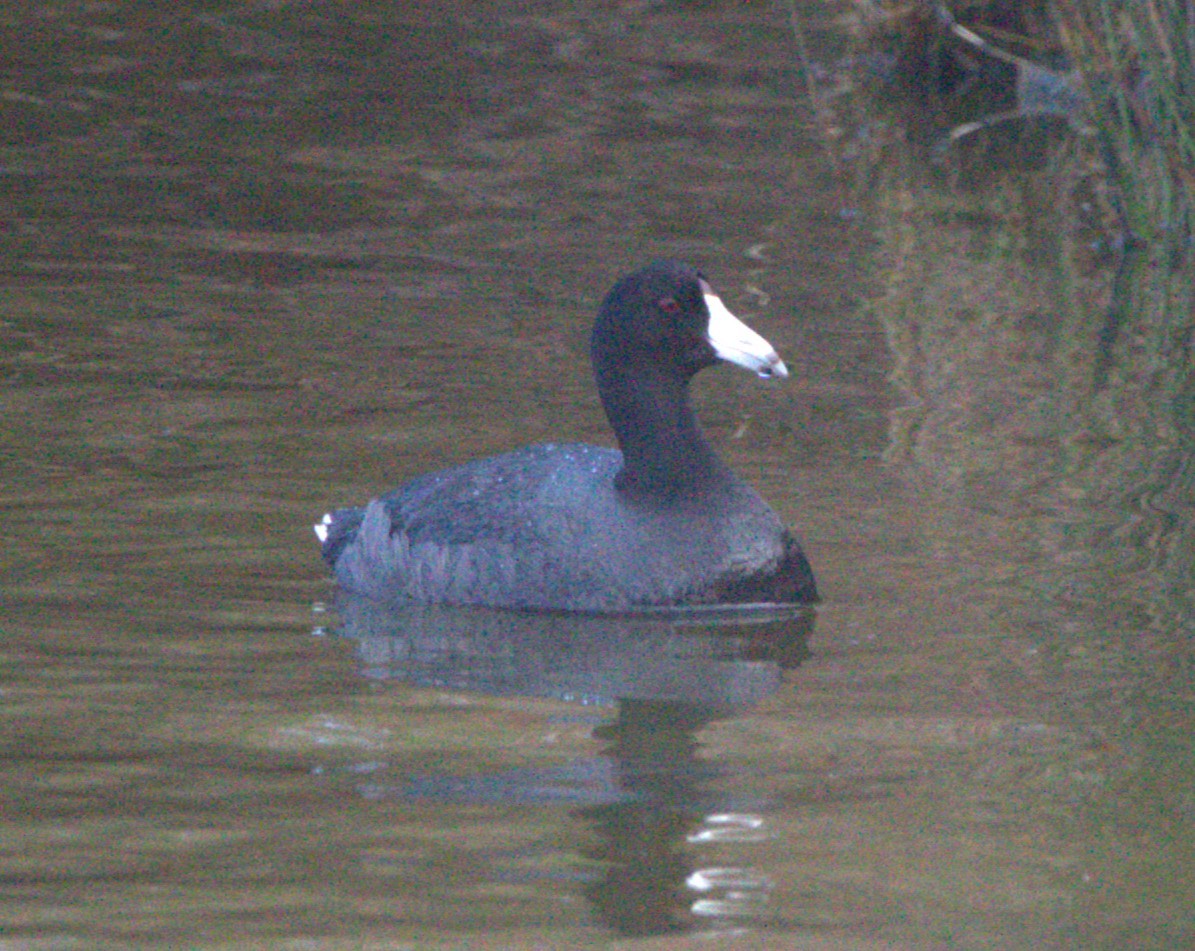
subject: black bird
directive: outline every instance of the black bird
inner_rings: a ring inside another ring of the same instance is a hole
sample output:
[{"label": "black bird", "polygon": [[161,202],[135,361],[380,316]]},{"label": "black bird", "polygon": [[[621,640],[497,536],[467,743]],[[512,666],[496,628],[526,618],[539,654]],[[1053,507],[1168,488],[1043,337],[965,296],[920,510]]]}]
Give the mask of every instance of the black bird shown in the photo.
[{"label": "black bird", "polygon": [[817,599],[814,577],[798,543],[764,500],[722,462],[702,433],[690,405],[689,384],[694,374],[723,360],[769,377],[787,377],[787,369],[770,344],[732,315],[698,270],[678,262],[663,260],[619,280],[602,303],[591,337],[591,358],[600,398],[622,452],[579,443],[537,445],[421,476],[361,508],[338,509],[313,527],[342,588],[380,600],[582,612],[620,612],[646,607],[763,602],[809,602]]}]

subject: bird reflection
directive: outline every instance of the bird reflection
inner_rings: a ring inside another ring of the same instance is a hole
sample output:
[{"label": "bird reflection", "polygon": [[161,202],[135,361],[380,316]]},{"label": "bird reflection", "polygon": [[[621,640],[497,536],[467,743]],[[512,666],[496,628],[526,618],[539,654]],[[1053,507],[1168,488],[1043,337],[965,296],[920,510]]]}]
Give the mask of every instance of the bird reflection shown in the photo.
[{"label": "bird reflection", "polygon": [[693,846],[706,838],[760,836],[767,805],[726,791],[726,768],[700,756],[699,731],[709,724],[745,711],[778,689],[784,672],[804,661],[815,616],[809,607],[760,610],[734,608],[611,617],[521,614],[436,607],[390,610],[372,602],[347,597],[337,604],[340,636],[352,639],[364,673],[371,678],[490,694],[544,697],[616,706],[616,718],[594,730],[604,747],[598,761],[578,762],[563,770],[528,769],[481,777],[427,776],[385,789],[380,795],[458,802],[567,802],[589,834],[580,836],[574,850],[592,861],[595,872],[583,889],[598,919],[613,931],[629,938],[705,929],[720,920],[751,914],[766,896],[767,878],[742,869],[698,869]]}]

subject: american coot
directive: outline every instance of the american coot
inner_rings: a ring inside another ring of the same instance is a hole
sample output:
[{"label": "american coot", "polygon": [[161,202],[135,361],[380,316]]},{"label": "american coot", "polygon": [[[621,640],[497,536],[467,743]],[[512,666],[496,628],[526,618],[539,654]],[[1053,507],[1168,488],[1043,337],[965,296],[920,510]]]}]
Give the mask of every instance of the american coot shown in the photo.
[{"label": "american coot", "polygon": [[361,508],[339,509],[314,526],[325,557],[344,589],[394,603],[423,602],[566,611],[615,612],[649,606],[814,601],[817,597],[813,574],[797,542],[762,498],[720,460],[702,433],[689,402],[689,382],[698,371],[725,360],[769,377],[786,377],[787,369],[770,344],[731,314],[699,271],[683,263],[657,262],[619,281],[603,301],[591,337],[591,358],[601,400],[622,452],[579,443],[537,445],[419,477]]}]

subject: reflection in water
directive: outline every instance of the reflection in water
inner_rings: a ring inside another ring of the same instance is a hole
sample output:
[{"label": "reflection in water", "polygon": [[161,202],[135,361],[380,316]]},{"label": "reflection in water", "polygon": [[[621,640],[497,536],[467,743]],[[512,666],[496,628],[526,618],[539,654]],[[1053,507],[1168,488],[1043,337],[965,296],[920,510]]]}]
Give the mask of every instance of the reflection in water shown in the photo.
[{"label": "reflection in water", "polygon": [[[880,57],[891,65],[881,96],[861,95],[855,106],[871,110],[867,131],[875,186],[873,210],[888,276],[871,306],[887,329],[902,401],[893,415],[887,458],[928,502],[926,525],[938,550],[963,552],[969,578],[997,598],[1018,600],[1032,627],[1061,633],[1079,608],[1098,637],[1132,635],[1155,618],[1168,641],[1192,623],[1195,491],[1190,348],[1195,330],[1195,255],[1191,254],[1190,220],[1166,173],[1119,178],[1107,128],[1086,135],[1106,101],[1068,100],[1065,108],[1022,109],[1023,62],[1018,56],[979,79],[958,72],[960,40],[978,42],[939,4],[864,25],[864,61]],[[1065,114],[1047,137],[1031,124],[992,128],[960,138],[944,157],[935,148],[958,123],[1001,113],[1012,101],[1017,114]],[[979,4],[993,31],[1057,46],[1031,3],[1014,10]],[[1149,228],[1126,234],[1128,207],[1151,209]],[[1145,137],[1140,147],[1158,161],[1167,143]],[[1001,66],[1002,55],[983,57],[978,69]],[[1144,95],[1148,79],[1138,72],[1134,89]]]},{"label": "reflection in water", "polygon": [[811,609],[722,609],[612,617],[516,614],[511,612],[433,607],[390,609],[364,599],[342,595],[337,606],[342,621],[336,633],[353,641],[365,677],[505,695],[520,694],[618,706],[615,719],[595,730],[604,745],[599,761],[575,761],[563,770],[530,769],[477,776],[420,775],[387,785],[375,775],[359,789],[371,798],[500,804],[571,802],[590,833],[575,848],[605,871],[583,888],[600,920],[622,935],[641,936],[688,930],[760,915],[770,882],[750,869],[702,868],[694,864],[701,843],[760,840],[766,802],[745,802],[721,789],[734,787],[733,776],[701,757],[697,732],[764,699],[780,687],[782,673],[802,663],[815,618]]},{"label": "reflection in water", "polygon": [[[1151,245],[1128,266],[1109,312],[1120,246],[1089,140],[1061,118],[997,124],[934,152],[951,128],[1015,105],[1015,73],[983,56],[979,82],[886,84],[886,107],[874,111],[839,65],[844,15],[877,15],[892,25],[930,4],[797,3],[824,86],[832,169],[806,129],[790,21],[779,4],[468,0],[344,3],[7,4],[4,9],[0,249],[5,563],[0,797],[23,805],[2,815],[5,941],[50,947],[302,945],[584,947],[609,939],[577,892],[639,877],[625,837],[655,821],[663,832],[646,861],[657,907],[626,930],[769,916],[766,942],[917,947],[1192,947],[1192,472],[1189,270]],[[571,671],[554,638],[535,667],[466,641],[376,642],[368,664],[306,637],[307,605],[327,592],[304,525],[311,509],[412,473],[546,438],[604,438],[582,353],[594,293],[632,262],[665,256],[699,259],[795,366],[794,383],[776,396],[710,386],[700,397],[712,437],[806,537],[825,576],[815,655],[759,704],[800,648],[738,631],[730,677],[699,638],[657,638],[600,682],[600,650],[574,645]],[[623,787],[634,742],[591,732],[607,703],[647,704],[685,668],[714,689],[714,720],[660,755],[676,802],[660,802]],[[511,701],[385,683],[395,654],[423,652],[426,683],[452,683],[451,651],[508,682]],[[980,7],[1015,19],[1038,4],[954,4],[962,22],[1039,63],[1050,59],[982,26]],[[555,667],[581,705],[520,698]],[[651,668],[654,653],[685,655],[673,672]],[[890,466],[878,463],[895,398]]]},{"label": "reflection in water", "polygon": [[617,720],[598,732],[608,743],[604,753],[616,764],[618,786],[623,796],[620,802],[587,807],[580,811],[597,838],[583,853],[607,866],[605,876],[585,889],[601,919],[619,932],[630,936],[657,934],[690,926],[684,917],[685,906],[693,897],[685,894],[686,882],[693,873],[691,857],[685,848],[686,834],[700,822],[703,814],[700,792],[703,783],[716,777],[716,768],[698,761],[696,733],[720,714],[717,707],[671,701],[628,700],[619,704]]},{"label": "reflection in water", "polygon": [[[990,565],[984,586],[1003,600],[1016,599],[1033,621],[1061,634],[1066,623],[1074,633],[1077,607],[1102,639],[1134,635],[1149,623],[1142,609],[1176,635],[1195,616],[1191,577],[1193,526],[1192,442],[1181,396],[1190,385],[1181,340],[1192,331],[1190,265],[1172,271],[1158,249],[1129,249],[1115,271],[1075,277],[1071,286],[1059,286],[1030,258],[1012,250],[1022,239],[1009,232],[1010,254],[976,256],[965,252],[975,236],[963,222],[920,232],[920,251],[904,243],[900,267],[952,292],[912,305],[903,291],[885,301],[907,404],[895,415],[890,457],[935,504],[940,544],[962,547]],[[1023,181],[1018,201],[1045,202],[1049,194]],[[1041,236],[1053,255],[1063,255],[1065,235]],[[907,218],[890,235],[897,241],[909,238]]]},{"label": "reflection in water", "polygon": [[[1195,424],[1191,346],[1195,336],[1195,255],[1191,254],[1189,216],[1165,212],[1181,205],[1165,175],[1118,176],[1106,159],[1112,143],[1057,126],[1053,139],[993,128],[957,141],[945,159],[932,148],[953,120],[938,110],[910,108],[880,111],[893,130],[875,164],[874,210],[887,276],[871,307],[887,328],[902,405],[893,413],[887,461],[925,502],[919,528],[944,586],[978,615],[970,635],[990,638],[1037,688],[1033,706],[1096,737],[1096,749],[1116,749],[1121,759],[1104,810],[1084,819],[1099,831],[1120,825],[1130,838],[1150,826],[1150,846],[1135,846],[1159,866],[1158,878],[1185,881],[1192,827],[1190,709],[1195,601]],[[1163,890],[1143,886],[1140,874],[1118,869],[1115,890],[1125,905],[1169,904]],[[1130,207],[1150,207],[1150,239],[1137,242],[1125,229]],[[1168,946],[1167,923],[1128,939],[1146,946]],[[998,111],[1005,88],[989,83],[980,114]],[[1078,923],[1082,944],[1109,940],[1098,924]],[[1157,162],[1158,143],[1145,141],[1142,148]]]},{"label": "reflection in water", "polygon": [[[1195,632],[1195,405],[1195,263],[1191,232],[1190,179],[1154,124],[1138,102],[1173,80],[1141,58],[1131,61],[1121,83],[1047,121],[987,124],[982,117],[1020,114],[1026,73],[981,62],[985,82],[950,71],[958,41],[924,18],[927,4],[916,4],[860,33],[866,60],[892,52],[884,90],[845,97],[865,120],[843,139],[866,154],[872,214],[885,276],[869,307],[887,329],[901,405],[892,413],[887,463],[923,502],[917,524],[928,570],[953,603],[971,609],[958,639],[987,644],[1031,688],[1008,692],[1008,698],[1093,737],[1092,748],[1118,754],[1100,809],[1080,810],[1082,829],[1119,829],[1157,880],[1189,882],[1195,752],[1191,744],[1192,636]],[[1173,898],[1123,867],[1105,881],[1100,896],[1082,903],[1101,917],[1075,922],[1077,946],[1123,940],[1149,947],[1171,947],[1179,928]],[[966,12],[1009,39],[1028,35],[1043,46],[1055,42],[1043,4],[971,4]],[[1116,45],[1132,14],[1153,5],[1119,5],[1105,41]],[[1159,21],[1153,36],[1193,51],[1187,26],[1166,33]],[[1152,927],[1140,931],[1125,922],[1150,918],[1132,906],[1156,907]],[[1074,4],[1075,9],[1111,11],[1112,4]],[[1107,115],[1113,90],[1124,108]]]}]

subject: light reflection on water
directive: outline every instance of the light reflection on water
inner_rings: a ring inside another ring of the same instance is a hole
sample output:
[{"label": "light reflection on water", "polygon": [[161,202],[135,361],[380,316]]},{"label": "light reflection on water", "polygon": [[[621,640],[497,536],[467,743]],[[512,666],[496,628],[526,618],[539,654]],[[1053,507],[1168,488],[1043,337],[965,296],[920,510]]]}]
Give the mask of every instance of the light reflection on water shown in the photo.
[{"label": "light reflection on water", "polygon": [[[469,941],[585,947],[621,935],[709,929],[834,943],[1182,946],[1192,890],[1190,632],[1192,545],[1190,432],[1166,412],[1182,366],[1149,330],[1189,304],[1189,283],[1148,257],[1121,270],[1079,253],[1033,168],[953,191],[942,179],[876,175],[867,215],[844,223],[842,194],[798,124],[787,20],[766,10],[566,7],[545,19],[443,3],[441,27],[415,30],[387,5],[303,9],[204,16],[61,6],[0,33],[21,88],[5,99],[2,347],[6,558],[0,662],[5,754],[0,773],[6,939],[61,944]],[[310,614],[331,596],[308,524],[330,504],[359,500],[414,473],[542,438],[608,440],[582,354],[589,320],[611,276],[663,254],[699,259],[726,298],[778,345],[796,376],[783,389],[713,372],[697,388],[701,416],[726,455],[801,532],[827,597],[798,652],[746,634],[681,641],[635,628],[575,642],[581,623],[539,631],[538,648],[489,628],[427,650],[412,679],[410,643],[345,638],[344,613]],[[1110,297],[1124,310],[1102,385],[1092,391],[1086,343],[1105,338]],[[31,60],[32,37],[64,51],[62,60]]]}]

